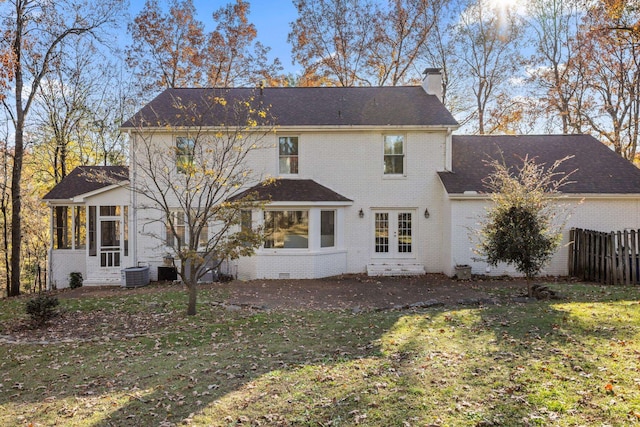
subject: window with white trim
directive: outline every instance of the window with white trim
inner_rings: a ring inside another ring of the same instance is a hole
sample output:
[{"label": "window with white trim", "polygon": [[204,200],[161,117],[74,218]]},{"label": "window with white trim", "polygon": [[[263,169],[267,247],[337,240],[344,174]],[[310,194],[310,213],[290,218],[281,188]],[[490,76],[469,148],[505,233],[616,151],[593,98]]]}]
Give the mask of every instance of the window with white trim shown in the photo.
[{"label": "window with white trim", "polygon": [[336,212],[333,210],[321,210],[321,246],[322,248],[335,246],[335,218]]},{"label": "window with white trim", "polygon": [[383,149],[384,157],[384,175],[403,175],[405,171],[405,152],[404,135],[384,135],[384,145]]},{"label": "window with white trim", "polygon": [[309,248],[309,219],[308,211],[304,210],[284,210],[282,211],[264,211],[264,221],[265,237],[264,248],[278,249],[279,248]]},{"label": "window with white trim", "polygon": [[[165,245],[175,249],[179,249],[189,244],[189,221],[184,211],[180,210],[171,210],[165,224]],[[207,247],[208,243],[208,225],[206,224],[201,227],[200,234],[198,237],[198,247],[203,248]],[[197,223],[197,220],[192,220],[193,223]]]},{"label": "window with white trim", "polygon": [[279,174],[298,174],[298,137],[290,136],[279,137]]},{"label": "window with white trim", "polygon": [[179,173],[187,174],[193,165],[194,157],[195,141],[193,138],[183,137],[176,137],[176,168]]}]

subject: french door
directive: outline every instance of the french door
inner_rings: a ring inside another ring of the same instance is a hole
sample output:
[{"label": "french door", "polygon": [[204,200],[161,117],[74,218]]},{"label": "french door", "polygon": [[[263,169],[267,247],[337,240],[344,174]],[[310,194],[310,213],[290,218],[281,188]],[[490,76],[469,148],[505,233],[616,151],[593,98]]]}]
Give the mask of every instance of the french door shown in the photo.
[{"label": "french door", "polygon": [[390,210],[386,211],[374,211],[374,256],[380,258],[414,258],[414,231],[413,226],[414,212],[403,210]]}]

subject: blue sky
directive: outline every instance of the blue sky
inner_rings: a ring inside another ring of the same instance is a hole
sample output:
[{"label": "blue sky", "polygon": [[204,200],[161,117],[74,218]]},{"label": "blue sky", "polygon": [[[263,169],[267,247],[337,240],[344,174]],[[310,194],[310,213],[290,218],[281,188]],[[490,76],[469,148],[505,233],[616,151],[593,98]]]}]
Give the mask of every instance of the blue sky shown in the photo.
[{"label": "blue sky", "polygon": [[[294,72],[296,67],[291,64],[291,48],[287,41],[287,36],[290,30],[290,23],[298,16],[291,0],[250,0],[250,11],[249,20],[256,26],[258,34],[258,41],[271,48],[270,59],[278,57],[287,72]],[[207,29],[212,29],[212,23],[211,16],[214,11],[235,0],[194,0],[194,5],[197,11],[197,18],[204,23]],[[130,0],[130,13],[132,17],[138,14],[144,4],[144,0]]]}]

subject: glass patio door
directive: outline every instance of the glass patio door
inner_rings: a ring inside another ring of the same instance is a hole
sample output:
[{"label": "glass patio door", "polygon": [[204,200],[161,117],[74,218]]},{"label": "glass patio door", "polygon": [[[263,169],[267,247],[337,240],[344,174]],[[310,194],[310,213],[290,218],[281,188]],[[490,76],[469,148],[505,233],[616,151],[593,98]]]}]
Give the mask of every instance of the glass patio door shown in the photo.
[{"label": "glass patio door", "polygon": [[374,256],[385,258],[408,258],[413,257],[413,212],[409,211],[397,211],[378,211],[374,212]]}]

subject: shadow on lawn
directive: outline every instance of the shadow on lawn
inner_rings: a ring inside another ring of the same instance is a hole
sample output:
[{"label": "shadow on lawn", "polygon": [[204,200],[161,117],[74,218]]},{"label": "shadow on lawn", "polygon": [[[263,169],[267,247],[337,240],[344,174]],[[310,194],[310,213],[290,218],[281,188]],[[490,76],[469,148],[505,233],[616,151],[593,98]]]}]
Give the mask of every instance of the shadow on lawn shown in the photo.
[{"label": "shadow on lawn", "polygon": [[[402,425],[402,421],[416,419],[423,423],[438,423],[437,414],[461,412],[465,419],[502,423],[519,422],[533,412],[531,378],[537,375],[553,380],[573,373],[578,374],[594,369],[593,363],[578,351],[568,354],[564,349],[576,349],[583,337],[609,339],[612,331],[621,327],[618,319],[595,319],[571,317],[561,306],[568,300],[504,305],[475,308],[458,306],[416,311],[351,312],[252,312],[226,313],[218,307],[205,312],[196,319],[180,319],[172,330],[158,338],[130,338],[120,342],[100,343],[103,353],[85,359],[82,364],[74,363],[72,344],[43,357],[43,362],[65,356],[72,364],[42,381],[61,381],[52,392],[58,399],[77,396],[80,406],[84,397],[99,396],[108,400],[110,393],[128,396],[125,403],[113,401],[114,410],[92,425],[109,426],[178,424],[188,419],[206,417],[223,425],[256,420],[265,425],[319,425],[333,420],[351,424],[362,421],[384,425]],[[620,300],[618,294],[605,295],[598,291],[583,298],[586,305],[597,299]],[[0,398],[2,404],[26,403],[5,392]],[[97,383],[88,390],[72,380]],[[33,394],[27,403],[46,403]]]}]

